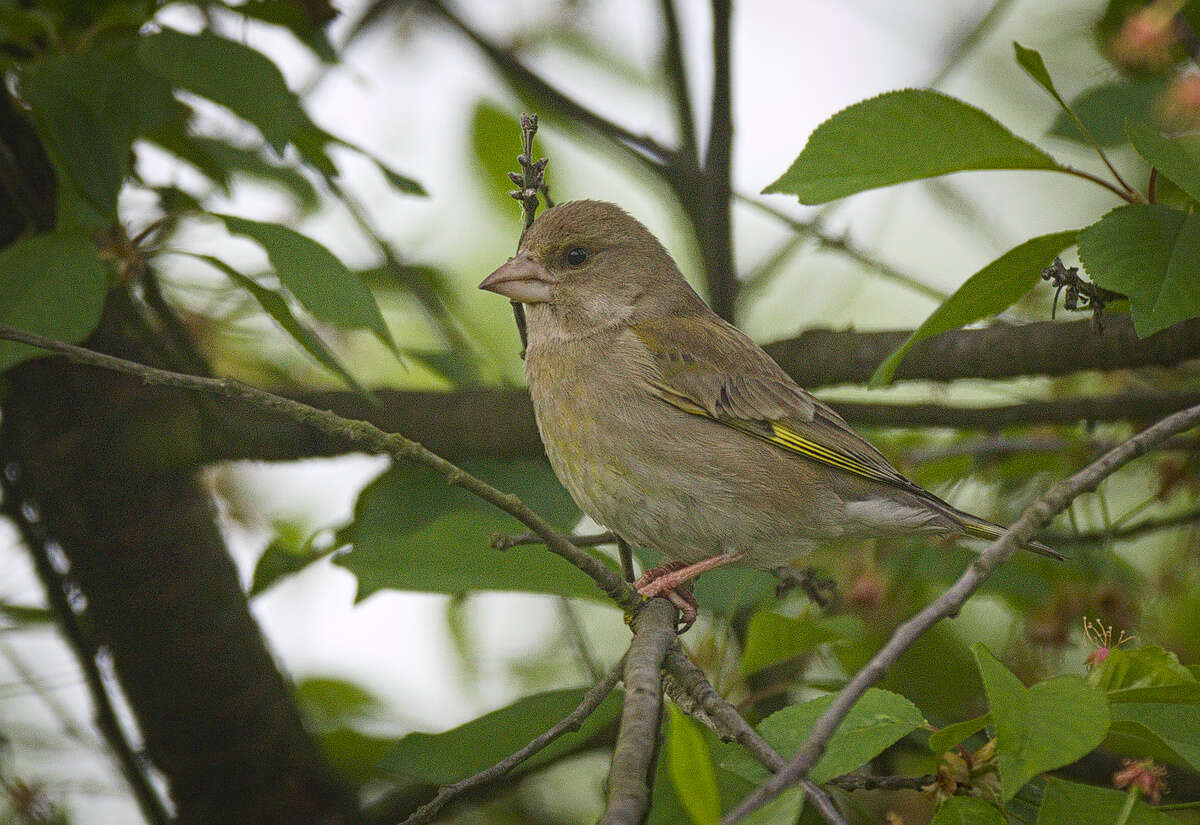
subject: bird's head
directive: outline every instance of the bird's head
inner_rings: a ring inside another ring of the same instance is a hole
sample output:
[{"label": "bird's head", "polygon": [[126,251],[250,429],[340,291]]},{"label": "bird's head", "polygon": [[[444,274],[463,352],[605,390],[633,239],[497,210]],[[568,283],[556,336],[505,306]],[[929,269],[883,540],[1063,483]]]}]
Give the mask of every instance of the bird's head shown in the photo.
[{"label": "bird's head", "polygon": [[556,321],[581,331],[690,308],[699,300],[661,244],[641,223],[612,203],[583,200],[563,203],[543,213],[527,231],[517,254],[488,276],[479,287],[531,306],[548,305]]}]

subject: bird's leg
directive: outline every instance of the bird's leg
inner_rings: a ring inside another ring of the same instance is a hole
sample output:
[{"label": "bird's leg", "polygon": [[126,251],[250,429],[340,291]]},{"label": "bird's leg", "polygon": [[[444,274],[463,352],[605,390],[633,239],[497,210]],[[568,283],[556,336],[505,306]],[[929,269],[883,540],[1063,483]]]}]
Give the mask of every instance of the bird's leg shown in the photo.
[{"label": "bird's leg", "polygon": [[736,552],[725,552],[686,566],[673,562],[647,571],[634,585],[641,595],[650,598],[676,588],[704,572],[744,559],[744,552]]}]

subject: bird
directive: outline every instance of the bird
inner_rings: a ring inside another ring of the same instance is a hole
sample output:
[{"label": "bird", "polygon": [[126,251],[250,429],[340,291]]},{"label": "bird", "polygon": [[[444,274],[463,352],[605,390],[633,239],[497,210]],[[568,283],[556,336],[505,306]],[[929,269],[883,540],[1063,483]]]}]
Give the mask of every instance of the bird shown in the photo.
[{"label": "bird", "polygon": [[[996,539],[1005,528],[955,507],[903,476],[833,409],[802,388],[753,340],[715,313],[691,287],[666,249],[643,224],[613,203],[577,199],[548,208],[526,230],[517,252],[478,286],[523,305],[527,331],[525,373],[539,432],[553,471],[584,513],[631,544],[659,549],[667,563],[646,571],[634,585],[643,597],[664,596],[679,608],[684,630],[696,619],[698,605],[686,584],[705,571],[733,563],[769,570],[787,566],[822,544],[849,538],[920,534]],[[1061,560],[1063,555],[1033,540],[1025,548]]]}]

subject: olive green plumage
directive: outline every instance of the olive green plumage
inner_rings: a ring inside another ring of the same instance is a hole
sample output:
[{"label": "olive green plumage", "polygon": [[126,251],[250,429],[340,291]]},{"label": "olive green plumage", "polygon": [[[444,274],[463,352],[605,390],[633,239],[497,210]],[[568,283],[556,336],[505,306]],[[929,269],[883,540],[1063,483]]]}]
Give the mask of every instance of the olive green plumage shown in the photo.
[{"label": "olive green plumage", "polygon": [[[665,249],[644,226],[611,203],[575,200],[548,210],[528,230],[518,253],[480,286],[524,302],[528,329],[526,372],[539,429],[554,470],[585,513],[633,543],[655,547],[670,558],[688,564],[722,554],[743,553],[742,564],[771,569],[799,558],[816,545],[841,538],[918,532],[993,538],[1001,528],[955,508],[904,478],[833,410],[800,387],[752,340],[713,313],[690,287]],[[1046,546],[1031,542],[1029,549],[1056,557]]]}]

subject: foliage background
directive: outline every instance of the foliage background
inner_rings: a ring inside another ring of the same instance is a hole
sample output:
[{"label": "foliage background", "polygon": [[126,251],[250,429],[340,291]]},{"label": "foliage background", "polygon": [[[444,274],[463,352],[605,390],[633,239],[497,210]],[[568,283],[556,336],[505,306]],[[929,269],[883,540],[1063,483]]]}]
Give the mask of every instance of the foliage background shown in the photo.
[{"label": "foliage background", "polygon": [[[888,89],[931,84],[978,106],[1068,163],[1097,168],[1086,146],[1050,137],[1058,109],[1012,62],[1013,39],[1040,50],[1068,98],[1117,74],[1095,46],[1100,3],[1000,3],[978,42],[969,38],[990,4],[946,2],[906,8],[863,2],[855,4],[744,4],[734,18],[734,191],[803,219],[819,215],[830,238],[845,238],[921,287],[808,240],[795,244],[789,227],[739,199],[734,209],[734,238],[739,272],[750,280],[737,305],[737,322],[760,341],[789,337],[812,327],[911,328],[970,274],[1028,236],[1085,226],[1118,202],[1099,187],[1035,172],[977,173],[865,193],[827,210],[803,210],[788,198],[755,194],[787,168],[813,128],[835,110]],[[312,324],[359,384],[417,390],[520,384],[518,347],[507,307],[473,286],[511,251],[519,224],[503,178],[517,150],[515,113],[540,101],[518,100],[462,35],[419,8],[388,9],[364,27],[338,64],[326,65],[288,32],[210,5],[212,28],[271,56],[316,123],[366,151],[332,150],[340,173],[333,183],[305,170],[293,149],[274,168],[241,169],[225,192],[148,142],[136,144],[138,182],[121,190],[118,215],[135,232],[158,217],[165,185],[203,197],[206,210],[290,225],[326,245],[373,289],[401,357],[363,326],[319,317]],[[278,465],[222,464],[204,470],[244,586],[264,585],[263,551],[275,562],[355,540],[353,554],[318,561],[253,597],[254,612],[337,766],[377,790],[396,781],[367,770],[403,733],[447,729],[538,691],[579,686],[585,680],[578,643],[597,661],[614,662],[626,640],[620,612],[586,597],[586,585],[519,567],[507,580],[485,541],[492,531],[518,528],[436,488],[430,478],[402,470],[375,484],[350,527],[357,488],[385,468],[381,460],[347,457]],[[971,647],[981,640],[1028,684],[1060,672],[1083,672],[1082,615],[1095,616],[1196,663],[1200,633],[1195,527],[1190,523],[1126,540],[1072,544],[1070,566],[1016,559],[961,616],[937,630],[902,660],[887,682],[940,725],[977,714],[983,698]],[[837,616],[796,625],[813,608],[796,595],[775,603],[764,579],[734,574],[702,584],[700,601],[714,613],[685,639],[716,685],[756,717],[835,685],[878,645],[886,629],[937,593],[965,564],[966,551],[894,543],[812,560],[836,580],[844,603]],[[13,531],[0,590],[6,610],[0,768],[7,780],[35,783],[78,822],[114,821],[137,814],[87,724],[86,695],[42,613],[38,582]],[[674,124],[659,65],[657,9],[634,3],[475,4],[460,11],[487,38],[514,46],[534,67],[608,117],[667,140]],[[904,471],[957,504],[1004,520],[1131,426],[1120,423],[1006,430],[997,437],[1030,449],[988,450],[977,432],[895,429],[871,434]],[[221,273],[182,254],[155,258],[155,274],[213,371],[292,390],[343,387]],[[616,200],[648,224],[702,289],[700,258],[671,193],[625,154],[577,123],[545,113],[538,153],[548,155],[554,197]],[[826,399],[985,405],[1116,392],[1196,388],[1194,372],[1148,370],[994,382],[906,383],[884,391],[844,386],[822,392]],[[1130,522],[1192,512],[1197,474],[1194,445],[1144,461],[1078,501],[1056,532],[1105,533]],[[597,814],[606,754],[595,750],[551,768],[471,818],[589,821]],[[205,218],[172,226],[169,248],[222,256],[238,273],[260,276],[270,264],[264,251]],[[569,527],[575,515],[543,470],[478,455],[468,469],[518,488],[545,515]],[[709,17],[702,3],[678,4],[697,120],[706,123]],[[186,98],[198,110],[204,132],[242,149],[258,147],[258,131],[202,100]],[[890,751],[877,770],[913,774],[933,769],[927,752],[909,742]],[[1013,322],[1047,318],[1051,290],[1042,284],[1006,314]],[[175,3],[157,12],[158,24],[195,32],[206,22],[194,8]],[[333,43],[344,43],[363,11],[346,5],[330,30]],[[1114,162],[1140,180],[1146,170],[1129,147],[1116,147]],[[390,758],[409,772],[432,757],[402,755],[422,740],[409,738]],[[404,181],[388,180],[370,156],[420,184],[429,197],[413,197]],[[564,591],[578,599],[477,592],[481,589]],[[396,252],[392,273],[382,271],[381,238]],[[515,558],[554,572],[534,548]],[[397,783],[438,780],[414,772]]]}]

